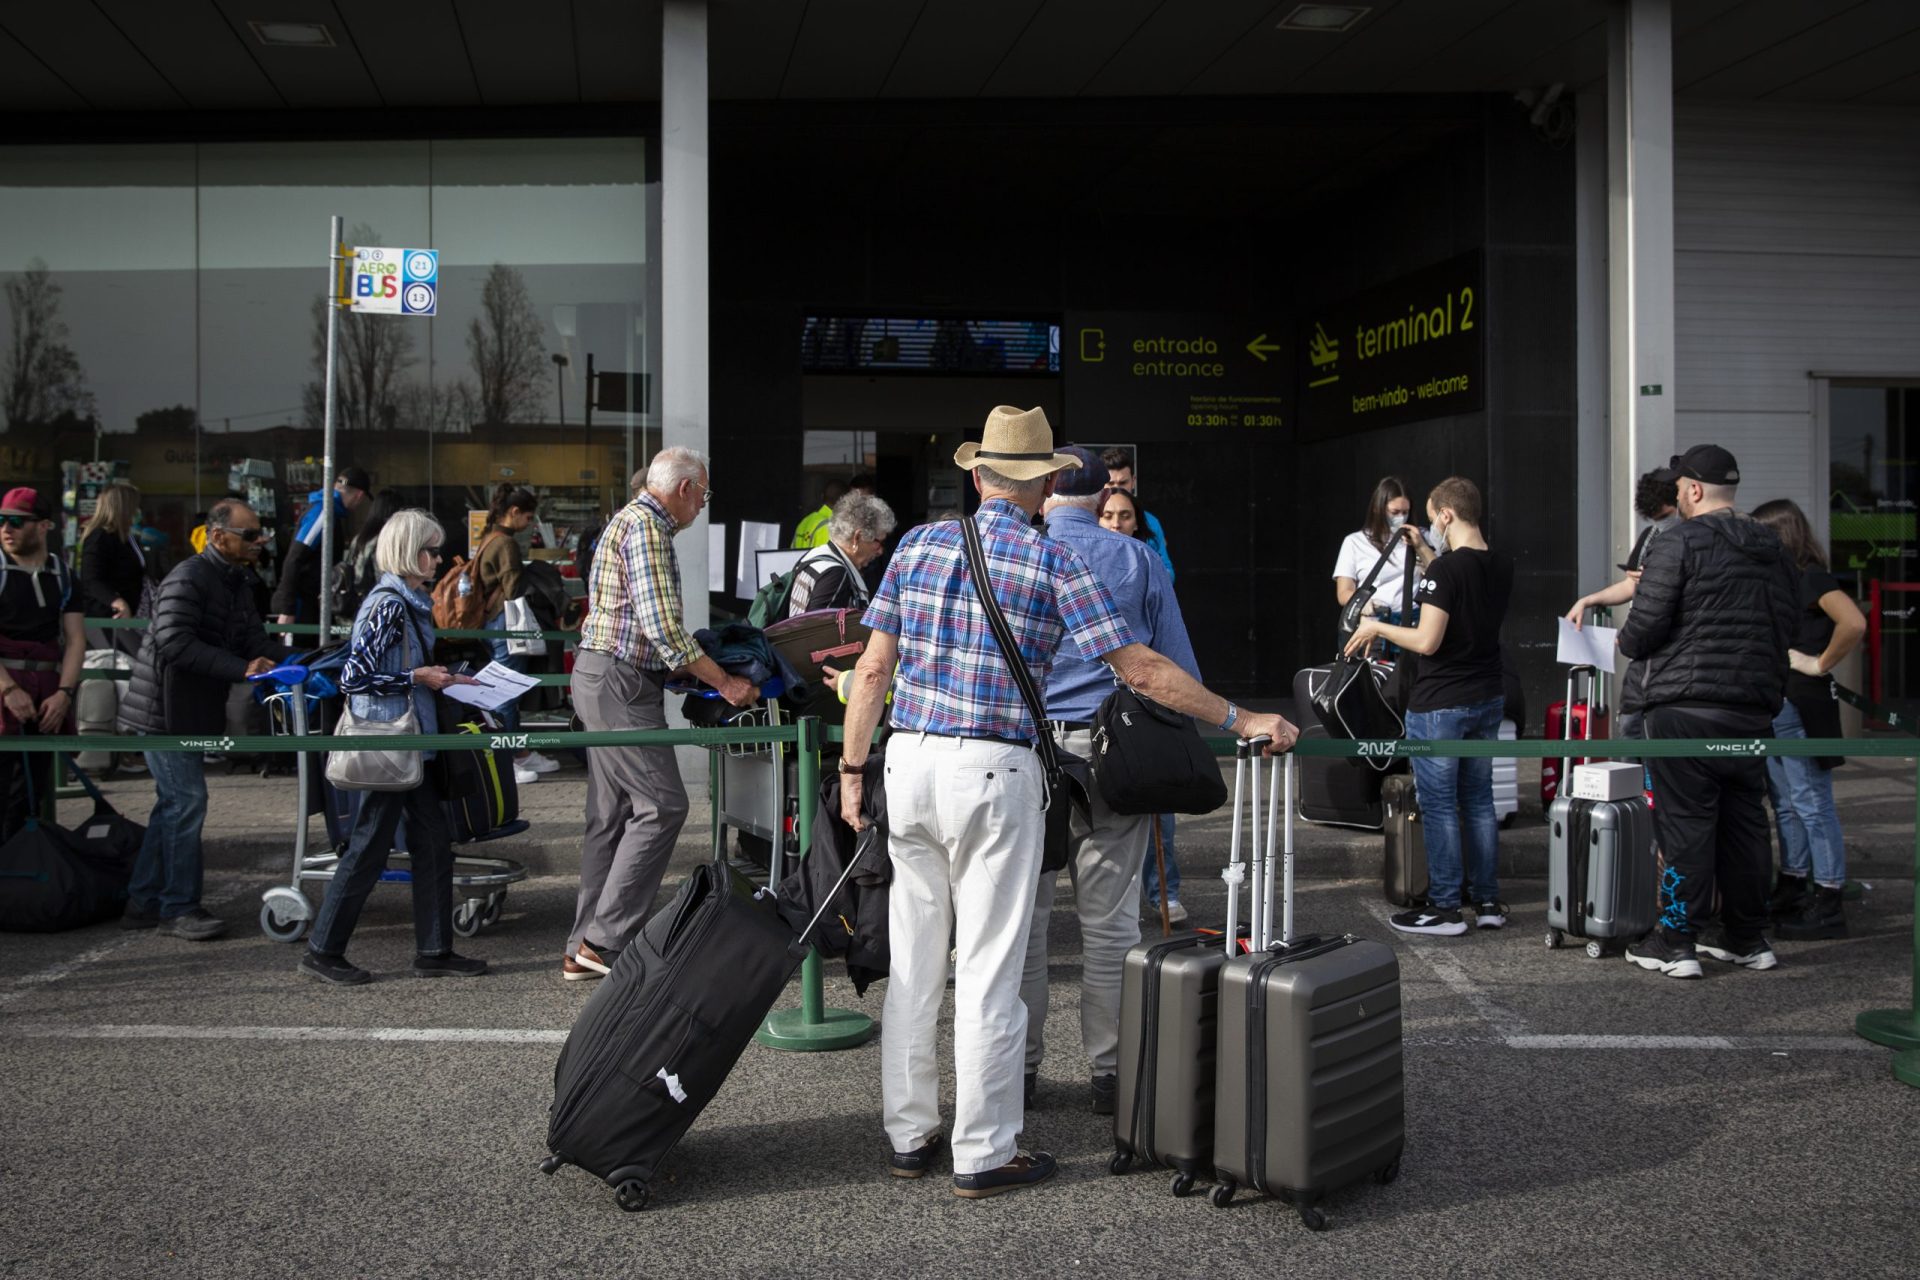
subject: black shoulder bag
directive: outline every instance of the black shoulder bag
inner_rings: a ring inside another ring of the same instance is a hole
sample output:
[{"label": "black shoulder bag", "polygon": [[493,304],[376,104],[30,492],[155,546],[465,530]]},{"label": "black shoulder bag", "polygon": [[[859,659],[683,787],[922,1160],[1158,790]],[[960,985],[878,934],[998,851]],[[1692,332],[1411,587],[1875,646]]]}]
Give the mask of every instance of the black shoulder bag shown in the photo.
[{"label": "black shoulder bag", "polygon": [[1040,764],[1048,798],[1041,866],[1042,873],[1057,871],[1066,865],[1069,849],[1071,806],[1076,800],[1084,813],[1090,813],[1089,785],[1091,769],[1085,760],[1057,749],[1044,706],[994,595],[978,530],[973,521],[963,515],[960,519],[973,588],[986,616],[990,631],[1008,664],[1023,701],[1034,722],[1036,734],[1034,748]]},{"label": "black shoulder bag", "polygon": [[1389,540],[1389,545],[1378,558],[1365,578],[1341,610],[1338,626],[1339,637],[1343,643],[1357,629],[1366,608],[1374,594],[1373,584],[1396,550],[1395,543],[1400,540],[1398,530],[1393,530]]},{"label": "black shoulder bag", "polygon": [[[1384,687],[1387,677],[1365,653],[1351,657],[1341,652],[1330,665],[1327,676],[1313,696],[1313,708],[1331,737],[1352,740],[1398,740],[1405,735],[1403,714],[1390,703]],[[1364,763],[1379,773],[1390,772],[1396,763],[1393,757],[1367,756]],[[1410,564],[1403,591],[1405,607],[1410,611],[1413,568]],[[1402,653],[1402,663],[1409,665],[1405,679],[1411,681],[1413,653]]]},{"label": "black shoulder bag", "polygon": [[1092,772],[1095,783],[1108,807],[1118,814],[1139,815],[1167,813],[1208,814],[1227,801],[1227,790],[1217,761],[1205,743],[1191,717],[1150,700],[1122,683],[1101,704],[1094,719]]}]

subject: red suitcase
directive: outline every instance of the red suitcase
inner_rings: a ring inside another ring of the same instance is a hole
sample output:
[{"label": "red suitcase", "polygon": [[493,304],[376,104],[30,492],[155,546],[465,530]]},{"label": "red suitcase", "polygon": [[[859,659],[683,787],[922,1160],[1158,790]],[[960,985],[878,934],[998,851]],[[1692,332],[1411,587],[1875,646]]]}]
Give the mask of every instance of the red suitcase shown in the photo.
[{"label": "red suitcase", "polygon": [[[1609,712],[1604,700],[1604,688],[1596,668],[1589,666],[1570,667],[1565,699],[1550,703],[1546,714],[1545,737],[1550,740],[1586,741],[1609,738]],[[1550,805],[1559,793],[1561,780],[1570,775],[1572,767],[1588,762],[1585,757],[1543,758],[1541,770],[1541,799],[1543,807]],[[1586,698],[1576,698],[1577,681],[1583,674],[1586,678]]]}]

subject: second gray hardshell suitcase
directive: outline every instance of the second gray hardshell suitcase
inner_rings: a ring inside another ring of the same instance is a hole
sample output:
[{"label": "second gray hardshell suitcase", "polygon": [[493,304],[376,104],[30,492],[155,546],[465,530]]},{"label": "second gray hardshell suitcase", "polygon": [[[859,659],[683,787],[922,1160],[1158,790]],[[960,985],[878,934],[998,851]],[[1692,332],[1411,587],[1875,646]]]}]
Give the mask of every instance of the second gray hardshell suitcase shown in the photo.
[{"label": "second gray hardshell suitcase", "polygon": [[1323,1230],[1327,1219],[1317,1204],[1329,1193],[1370,1176],[1385,1185],[1398,1175],[1405,1139],[1400,977],[1396,953],[1384,944],[1351,936],[1292,938],[1292,790],[1289,784],[1283,860],[1278,881],[1284,886],[1280,930],[1274,930],[1273,820],[1270,813],[1264,853],[1254,855],[1254,936],[1268,945],[1227,959],[1220,976],[1213,1163],[1219,1180],[1212,1203],[1224,1208],[1242,1186],[1292,1202],[1309,1229]]},{"label": "second gray hardshell suitcase", "polygon": [[1382,785],[1382,806],[1384,841],[1383,872],[1383,893],[1387,901],[1402,907],[1425,906],[1429,885],[1424,835],[1414,778],[1409,774],[1388,777]]},{"label": "second gray hardshell suitcase", "polygon": [[1548,807],[1550,834],[1548,868],[1548,948],[1558,948],[1566,937],[1589,939],[1586,952],[1595,959],[1607,953],[1611,941],[1633,941],[1653,929],[1657,915],[1657,881],[1656,846],[1651,808],[1642,796],[1618,801],[1578,800],[1562,793]]}]

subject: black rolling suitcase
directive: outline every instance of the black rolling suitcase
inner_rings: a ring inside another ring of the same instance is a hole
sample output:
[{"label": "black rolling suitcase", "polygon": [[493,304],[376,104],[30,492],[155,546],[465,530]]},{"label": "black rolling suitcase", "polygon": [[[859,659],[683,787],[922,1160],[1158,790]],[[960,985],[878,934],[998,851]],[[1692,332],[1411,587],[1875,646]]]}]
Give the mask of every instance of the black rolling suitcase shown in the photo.
[{"label": "black rolling suitcase", "polygon": [[1414,778],[1407,774],[1389,776],[1382,784],[1382,803],[1384,839],[1383,892],[1388,902],[1404,907],[1422,906],[1426,904],[1429,883],[1423,832]]},{"label": "black rolling suitcase", "polygon": [[[1368,768],[1355,768],[1353,758],[1333,757],[1299,757],[1295,772],[1299,791],[1297,803],[1300,817],[1317,824],[1381,831],[1384,819],[1382,800],[1382,774]],[[1316,723],[1301,728],[1300,738],[1327,738],[1327,731]]]},{"label": "black rolling suitcase", "polygon": [[[1226,958],[1225,933],[1197,931],[1143,942],[1129,951],[1124,963],[1114,1132],[1115,1152],[1108,1171],[1122,1175],[1138,1160],[1174,1170],[1172,1194],[1185,1196],[1197,1177],[1211,1172],[1218,978]],[[1234,810],[1230,847],[1234,903],[1242,868],[1242,793],[1248,781],[1249,754],[1243,743],[1236,759]],[[1240,934],[1230,906],[1229,931]],[[1258,787],[1258,766],[1251,771]]]},{"label": "black rolling suitcase", "polygon": [[632,1212],[646,1208],[658,1167],[721,1087],[801,960],[819,914],[797,938],[778,910],[775,896],[719,863],[703,863],[687,878],[671,905],[653,918],[623,952],[578,1017],[557,1060],[544,1173],[572,1163],[613,1186],[619,1207]]},{"label": "black rolling suitcase", "polygon": [[1398,1175],[1405,1137],[1399,966],[1391,947],[1355,937],[1291,936],[1293,830],[1290,788],[1283,857],[1281,926],[1274,928],[1273,820],[1270,813],[1263,846],[1254,856],[1254,938],[1278,941],[1227,960],[1220,977],[1214,1158],[1219,1183],[1211,1194],[1214,1205],[1225,1208],[1240,1186],[1272,1194],[1294,1205],[1309,1229],[1323,1230],[1327,1221],[1318,1204],[1327,1194],[1369,1176],[1388,1184]]}]

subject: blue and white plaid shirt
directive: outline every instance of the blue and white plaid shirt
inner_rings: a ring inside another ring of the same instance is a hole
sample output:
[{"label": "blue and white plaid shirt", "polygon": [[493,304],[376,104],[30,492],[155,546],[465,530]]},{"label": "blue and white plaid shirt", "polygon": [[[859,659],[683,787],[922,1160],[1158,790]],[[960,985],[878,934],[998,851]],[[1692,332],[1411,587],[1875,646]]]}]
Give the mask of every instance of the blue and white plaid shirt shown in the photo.
[{"label": "blue and white plaid shirt", "polygon": [[[892,724],[899,731],[1032,740],[1037,732],[973,589],[961,530],[954,520],[919,526],[903,538],[862,621],[872,629],[898,636],[900,661],[894,687]],[[1031,528],[1024,513],[1009,500],[986,501],[975,516],[997,600],[1037,687],[1043,689],[1064,636],[1070,632],[1082,654],[1102,657],[1134,642],[1134,636],[1101,585],[1075,551]]]}]

